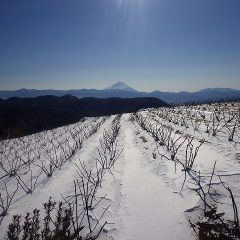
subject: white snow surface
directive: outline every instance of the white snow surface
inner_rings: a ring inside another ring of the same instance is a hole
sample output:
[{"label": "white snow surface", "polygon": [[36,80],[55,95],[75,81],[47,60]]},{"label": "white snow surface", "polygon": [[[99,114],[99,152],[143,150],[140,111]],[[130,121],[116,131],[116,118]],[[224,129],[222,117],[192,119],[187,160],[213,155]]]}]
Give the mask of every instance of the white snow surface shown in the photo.
[{"label": "white snow surface", "polygon": [[163,180],[152,173],[149,167],[143,165],[142,163],[144,156],[136,145],[133,128],[126,126],[123,136],[123,140],[125,145],[123,161],[124,160],[122,173],[119,177],[121,181],[122,189],[121,191],[122,197],[119,208],[117,211],[118,218],[116,224],[117,232],[110,234],[109,239],[124,240],[129,240],[134,239],[143,240],[148,238],[153,239],[194,239],[184,215],[184,211],[187,207],[189,203],[169,189]]},{"label": "white snow surface", "polygon": [[[188,177],[181,195],[180,190],[185,176],[181,166],[175,164],[161,155],[166,153],[164,149],[157,148],[154,139],[135,122],[130,121],[131,114],[124,114],[121,118],[121,132],[119,137],[119,148],[123,149],[122,153],[116,163],[112,172],[107,172],[104,176],[101,188],[98,189],[97,196],[107,200],[100,205],[104,208],[109,207],[100,222],[108,221],[98,239],[102,240],[143,240],[147,239],[156,240],[186,240],[197,239],[189,224],[188,219],[197,219],[201,213],[202,204],[197,194],[190,189],[196,187]],[[97,132],[88,138],[84,139],[82,148],[75,152],[74,156],[49,178],[40,177],[39,183],[31,194],[27,194],[20,189],[14,198],[6,216],[0,225],[0,239],[5,239],[8,226],[14,214],[24,214],[36,208],[42,209],[42,204],[48,200],[50,196],[56,201],[62,201],[63,197],[73,191],[73,183],[78,177],[76,164],[83,161],[89,169],[93,168],[99,142],[104,130],[108,129],[115,116],[111,116],[103,122]],[[230,144],[224,137],[224,131],[216,137],[208,136],[200,127],[197,132],[190,128],[186,129],[180,126],[169,123],[176,130],[182,131],[195,137],[193,143],[195,147],[203,137],[206,141],[200,149],[193,166],[195,170],[209,176],[216,160],[216,173],[221,176],[223,181],[233,190],[238,207],[240,200],[240,169],[239,158],[240,154],[239,145]],[[227,219],[232,217],[231,202],[228,195],[220,185],[218,177],[212,179],[219,194],[217,200],[222,203],[217,205],[219,211],[225,212]],[[143,111],[139,113],[149,118],[152,123],[162,121],[154,109],[147,111]],[[88,118],[80,125],[85,129],[94,122],[100,122],[102,118],[96,119]],[[15,179],[11,178],[6,181],[9,192],[14,192],[16,185]],[[183,161],[185,152],[184,147],[178,152],[178,158]],[[0,180],[4,176],[4,172],[0,171]],[[3,194],[3,187],[5,183],[1,182],[0,186]],[[206,114],[211,114],[210,110],[206,110]],[[51,130],[46,134],[51,137]],[[63,131],[64,127],[55,131]],[[75,124],[68,127],[74,128]],[[101,215],[97,211],[96,215]]]}]

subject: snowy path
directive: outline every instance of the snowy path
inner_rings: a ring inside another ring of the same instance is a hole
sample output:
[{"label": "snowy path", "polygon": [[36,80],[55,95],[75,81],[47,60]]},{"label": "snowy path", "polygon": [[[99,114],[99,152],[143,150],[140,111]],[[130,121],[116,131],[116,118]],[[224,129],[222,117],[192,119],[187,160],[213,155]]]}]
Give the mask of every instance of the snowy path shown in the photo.
[{"label": "snowy path", "polygon": [[122,178],[122,204],[121,202],[118,215],[122,217],[116,225],[118,232],[113,239],[120,240],[143,240],[148,239],[155,240],[166,239],[170,240],[181,239],[193,239],[193,236],[183,212],[186,208],[184,201],[179,195],[173,193],[160,178],[154,175],[149,168],[142,166],[140,161],[143,156],[141,154],[134,141],[134,130],[130,127],[126,127],[123,132],[125,144],[124,155],[125,160],[124,171]]}]

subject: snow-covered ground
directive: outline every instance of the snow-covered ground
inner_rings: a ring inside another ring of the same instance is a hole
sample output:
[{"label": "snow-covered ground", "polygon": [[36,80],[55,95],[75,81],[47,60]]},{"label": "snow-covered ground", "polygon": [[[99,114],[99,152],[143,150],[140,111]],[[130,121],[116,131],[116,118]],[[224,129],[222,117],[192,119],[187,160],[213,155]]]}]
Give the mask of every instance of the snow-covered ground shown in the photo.
[{"label": "snow-covered ground", "polygon": [[[99,179],[99,172],[103,173],[101,181],[96,184],[96,193],[94,199],[97,203],[89,215],[91,219],[93,226],[97,225],[96,232],[103,227],[99,239],[126,240],[141,240],[149,238],[155,240],[196,239],[196,235],[191,228],[189,220],[195,225],[198,221],[206,221],[204,214],[204,202],[200,199],[203,195],[208,205],[216,207],[218,213],[225,213],[223,220],[234,220],[232,202],[227,186],[231,189],[238,208],[240,200],[240,171],[239,104],[231,105],[206,105],[194,107],[180,107],[172,109],[152,109],[141,111],[136,114],[123,114],[119,120],[118,115],[105,118],[87,118],[79,123],[17,139],[1,141],[0,151],[0,188],[1,192],[0,199],[0,235],[0,239],[5,239],[8,226],[15,214],[24,215],[36,208],[43,209],[42,204],[48,201],[50,196],[56,201],[72,201],[74,189],[74,181],[78,181],[82,176],[86,180],[85,174],[91,174],[92,179]],[[103,150],[105,145],[116,122],[121,128],[112,144],[116,157]],[[116,161],[111,163],[111,155]],[[228,140],[232,135],[234,129],[233,139]],[[105,155],[106,162],[101,162]],[[83,233],[88,237],[88,230]],[[161,137],[166,140],[163,144]],[[84,224],[88,224],[85,218]]]}]

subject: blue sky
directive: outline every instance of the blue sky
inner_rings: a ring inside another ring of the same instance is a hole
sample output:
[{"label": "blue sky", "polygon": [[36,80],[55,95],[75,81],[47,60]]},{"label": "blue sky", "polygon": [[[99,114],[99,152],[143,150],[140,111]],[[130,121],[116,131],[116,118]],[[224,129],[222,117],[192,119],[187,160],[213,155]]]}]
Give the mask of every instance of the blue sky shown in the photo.
[{"label": "blue sky", "polygon": [[117,81],[123,81],[135,88],[141,90],[179,91],[183,90],[192,91],[210,87],[230,87],[240,89],[240,0],[234,0],[43,0],[39,1],[27,0],[1,0],[0,15],[0,89],[36,88],[41,89],[53,88],[58,89],[91,88],[103,88]]}]

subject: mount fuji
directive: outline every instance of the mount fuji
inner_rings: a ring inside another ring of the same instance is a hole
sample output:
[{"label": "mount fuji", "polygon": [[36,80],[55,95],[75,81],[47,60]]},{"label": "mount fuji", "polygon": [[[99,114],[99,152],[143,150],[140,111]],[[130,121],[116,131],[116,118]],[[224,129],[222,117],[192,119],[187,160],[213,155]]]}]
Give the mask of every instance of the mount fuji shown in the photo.
[{"label": "mount fuji", "polygon": [[133,88],[127,85],[126,83],[120,81],[102,90],[118,90],[127,91],[136,92],[138,91]]}]

